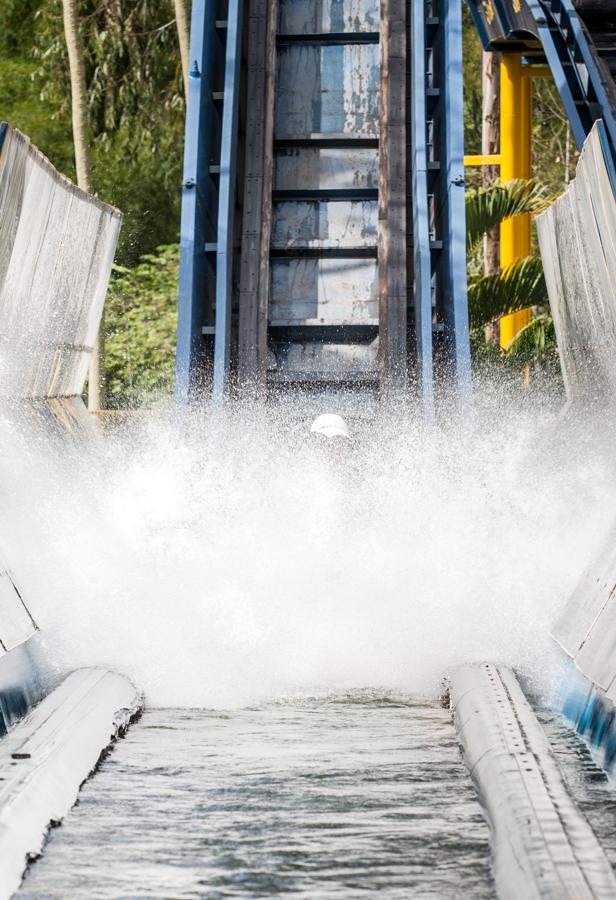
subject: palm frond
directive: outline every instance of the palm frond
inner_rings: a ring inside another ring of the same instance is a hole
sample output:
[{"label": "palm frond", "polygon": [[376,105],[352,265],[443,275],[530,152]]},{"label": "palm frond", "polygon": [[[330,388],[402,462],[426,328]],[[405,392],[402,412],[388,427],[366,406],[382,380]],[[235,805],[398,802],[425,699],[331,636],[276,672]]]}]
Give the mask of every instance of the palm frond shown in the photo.
[{"label": "palm frond", "polygon": [[498,182],[490,187],[468,191],[466,197],[466,241],[467,251],[471,252],[483,238],[484,234],[505,220],[514,216],[528,213],[535,214],[547,207],[555,198],[549,194],[544,186],[533,180],[515,179],[507,182]]},{"label": "palm frond", "polygon": [[549,314],[545,313],[533,319],[518,332],[509,344],[503,348],[507,353],[516,354],[522,353],[535,357],[539,357],[545,353],[546,349],[556,346],[556,341],[553,322]]},{"label": "palm frond", "polygon": [[471,327],[479,327],[487,324],[497,318],[517,310],[530,306],[546,307],[548,302],[542,262],[539,257],[530,256],[517,260],[501,272],[478,278],[468,285],[469,318]]}]

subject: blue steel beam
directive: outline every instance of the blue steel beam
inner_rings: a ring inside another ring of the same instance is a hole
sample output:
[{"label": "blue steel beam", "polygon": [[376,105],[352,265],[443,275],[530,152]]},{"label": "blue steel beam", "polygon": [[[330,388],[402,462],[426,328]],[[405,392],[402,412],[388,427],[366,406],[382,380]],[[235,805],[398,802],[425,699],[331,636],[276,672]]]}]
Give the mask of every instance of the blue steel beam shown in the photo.
[{"label": "blue steel beam", "polygon": [[432,330],[432,305],[428,184],[426,109],[426,94],[425,7],[423,3],[410,1],[409,6],[411,69],[411,123],[411,153],[414,274],[414,306],[417,373],[422,400],[426,412],[432,413],[434,400]]},{"label": "blue steel beam", "polygon": [[176,404],[183,407],[190,401],[204,365],[205,348],[202,330],[213,303],[214,271],[205,251],[205,244],[215,240],[215,210],[217,202],[216,185],[209,172],[210,162],[217,157],[219,137],[218,116],[212,100],[217,75],[220,40],[216,30],[217,0],[194,1],[192,10],[189,82],[187,86],[187,106],[181,216],[179,295],[176,364]]},{"label": "blue steel beam", "polygon": [[220,176],[216,262],[217,279],[216,284],[215,351],[212,391],[213,402],[218,405],[223,401],[228,389],[231,343],[231,329],[233,286],[234,213],[235,206],[240,77],[243,0],[230,0],[228,10],[222,132],[220,160]]},{"label": "blue steel beam", "polygon": [[552,72],[567,114],[578,149],[581,148],[595,121],[603,117],[612,145],[612,154],[616,148],[616,121],[614,107],[606,88],[605,76],[601,71],[592,46],[592,40],[570,0],[527,0],[528,6],[536,22],[540,40],[549,66]]},{"label": "blue steel beam", "polygon": [[465,192],[463,154],[463,92],[461,4],[456,0],[410,0],[411,48],[412,194],[414,233],[415,287],[415,320],[418,362],[426,406],[432,405],[433,376],[432,321],[434,313],[441,324],[450,385],[462,399],[470,397],[471,370],[466,276],[465,219]]},{"label": "blue steel beam", "polygon": [[465,179],[464,170],[464,129],[461,2],[457,0],[445,0],[441,5],[443,21],[442,89],[444,90],[445,112],[442,130],[444,154],[440,164],[444,169],[446,187],[444,200],[446,207],[441,214],[445,219],[443,231],[447,258],[443,289],[443,314],[446,327],[447,352],[454,369],[453,375],[456,388],[461,395],[469,397],[471,385],[471,370],[466,263]]}]

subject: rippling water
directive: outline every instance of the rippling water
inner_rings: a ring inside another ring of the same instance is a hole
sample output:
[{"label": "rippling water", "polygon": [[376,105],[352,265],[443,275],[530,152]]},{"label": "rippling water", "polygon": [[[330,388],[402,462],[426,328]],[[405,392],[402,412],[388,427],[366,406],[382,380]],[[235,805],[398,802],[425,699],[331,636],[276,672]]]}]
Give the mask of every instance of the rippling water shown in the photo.
[{"label": "rippling water", "polygon": [[178,898],[261,897],[292,893],[295,897],[346,898],[376,894],[388,898],[486,898],[494,896],[489,866],[488,830],[459,752],[449,711],[430,701],[404,696],[352,695],[287,701],[228,713],[200,710],[159,709],[146,712],[83,789],[79,802],[60,828],[53,831],[42,858],[33,865],[18,896],[22,898]]}]

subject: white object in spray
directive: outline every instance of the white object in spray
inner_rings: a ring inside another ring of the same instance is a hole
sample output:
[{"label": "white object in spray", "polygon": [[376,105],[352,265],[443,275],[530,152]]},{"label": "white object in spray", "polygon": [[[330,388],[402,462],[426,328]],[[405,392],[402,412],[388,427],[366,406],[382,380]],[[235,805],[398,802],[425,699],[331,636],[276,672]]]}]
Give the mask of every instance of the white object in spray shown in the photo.
[{"label": "white object in spray", "polygon": [[336,414],[329,413],[318,416],[313,422],[310,429],[311,433],[319,434],[328,437],[341,437],[350,440],[348,428],[343,418]]}]

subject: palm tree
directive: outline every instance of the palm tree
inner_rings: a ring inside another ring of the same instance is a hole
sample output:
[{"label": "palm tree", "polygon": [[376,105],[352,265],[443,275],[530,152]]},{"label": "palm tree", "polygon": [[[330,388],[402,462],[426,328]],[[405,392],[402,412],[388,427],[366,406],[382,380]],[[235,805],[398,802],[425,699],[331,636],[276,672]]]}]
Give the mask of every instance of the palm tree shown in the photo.
[{"label": "palm tree", "polygon": [[[478,329],[511,312],[530,306],[538,307],[540,314],[519,333],[506,351],[515,350],[520,341],[527,347],[535,334],[540,344],[545,342],[545,327],[548,320],[548,300],[541,259],[535,254],[516,260],[508,267],[496,273],[471,277],[468,285],[469,320],[472,329]],[[490,187],[468,191],[466,201],[466,245],[469,256],[476,252],[483,239],[484,235],[510,217],[525,214],[538,214],[554,200],[537,181],[516,179],[505,183],[498,182]]]},{"label": "palm tree", "polygon": [[[84,51],[79,28],[78,0],[63,0],[63,12],[65,36],[69,60],[71,93],[73,138],[78,186],[89,193],[93,192],[91,149],[88,136],[87,107],[87,93]],[[88,383],[88,407],[91,412],[99,411],[104,395],[104,319],[101,319],[99,330],[95,340],[90,363]]]}]

